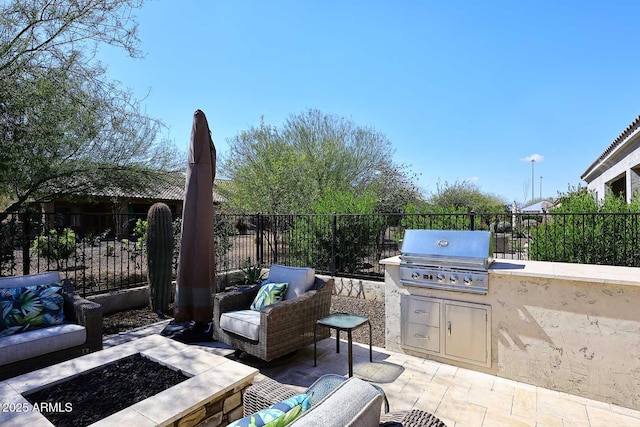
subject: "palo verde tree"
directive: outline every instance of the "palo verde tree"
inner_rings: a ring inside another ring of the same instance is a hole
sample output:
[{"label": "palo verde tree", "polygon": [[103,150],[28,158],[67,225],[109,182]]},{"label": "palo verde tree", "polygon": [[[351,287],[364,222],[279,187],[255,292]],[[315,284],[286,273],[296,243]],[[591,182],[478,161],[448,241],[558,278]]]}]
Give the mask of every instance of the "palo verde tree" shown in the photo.
[{"label": "palo verde tree", "polygon": [[463,181],[457,181],[451,184],[446,181],[444,183],[438,182],[436,193],[432,194],[428,201],[432,205],[447,209],[463,209],[480,213],[501,213],[505,212],[506,202],[501,198],[491,194],[483,193],[477,185],[470,181],[465,180]]},{"label": "palo verde tree", "polygon": [[230,152],[224,156],[220,172],[232,180],[225,193],[230,205],[237,210],[271,213],[308,213],[312,205],[323,197],[327,190],[338,192],[372,193],[379,201],[386,191],[405,192],[410,199],[415,196],[414,187],[410,184],[412,179],[404,174],[404,169],[394,164],[391,159],[393,152],[390,141],[382,134],[372,129],[360,126],[343,117],[325,114],[317,110],[309,110],[300,114],[291,115],[280,128],[267,125],[262,122],[260,126],[241,133],[230,141]]},{"label": "palo verde tree", "polygon": [[124,49],[131,57],[139,57],[137,29],[133,12],[143,1],[129,0],[12,0],[0,2],[0,177],[0,194],[4,213],[19,209],[27,202],[45,201],[59,193],[76,194],[99,191],[104,188],[143,189],[165,175],[159,172],[178,169],[176,150],[169,144],[155,141],[161,123],[144,114],[130,92],[108,79],[106,70],[92,55],[100,45],[106,44]]},{"label": "palo verde tree", "polygon": [[474,226],[478,228],[489,228],[489,224],[495,220],[495,214],[505,213],[506,202],[499,197],[482,192],[477,185],[469,181],[457,181],[451,184],[446,181],[444,183],[438,182],[436,192],[430,196],[426,202],[407,205],[405,212],[410,215],[403,220],[403,225],[408,228],[454,229],[458,230],[469,229],[472,224],[468,213],[472,211],[482,215]]},{"label": "palo verde tree", "polygon": [[218,189],[227,199],[226,209],[240,212],[291,213],[302,209],[316,191],[310,176],[305,173],[303,160],[290,145],[285,142],[276,128],[268,125],[262,119],[259,127],[253,127],[237,135],[229,141],[230,149],[228,153],[221,155],[221,173],[232,179],[228,184]]}]

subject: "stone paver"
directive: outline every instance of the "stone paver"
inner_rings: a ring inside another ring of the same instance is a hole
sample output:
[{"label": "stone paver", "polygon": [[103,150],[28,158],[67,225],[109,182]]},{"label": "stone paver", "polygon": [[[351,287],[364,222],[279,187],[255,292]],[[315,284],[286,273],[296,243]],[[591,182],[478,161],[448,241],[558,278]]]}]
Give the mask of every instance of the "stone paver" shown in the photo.
[{"label": "stone paver", "polygon": [[[374,363],[368,361],[368,345],[354,343],[354,375],[379,385],[385,392],[389,400],[392,412],[414,408],[432,412],[450,427],[477,426],[482,427],[519,426],[526,427],[615,426],[640,427],[640,411],[527,384],[421,358],[393,352],[374,347]],[[318,367],[313,367],[313,346],[300,350],[296,354],[275,363],[258,366],[261,373],[255,378],[256,382],[267,376],[302,391],[323,374],[348,375],[346,350],[336,355],[334,337],[318,342]],[[234,351],[221,343],[200,343],[201,348],[220,356],[230,356]],[[161,330],[163,325],[155,325],[151,328],[138,330],[128,338],[133,339]],[[126,333],[106,342],[121,343],[128,340]],[[346,349],[346,343],[341,343],[341,349]]]}]

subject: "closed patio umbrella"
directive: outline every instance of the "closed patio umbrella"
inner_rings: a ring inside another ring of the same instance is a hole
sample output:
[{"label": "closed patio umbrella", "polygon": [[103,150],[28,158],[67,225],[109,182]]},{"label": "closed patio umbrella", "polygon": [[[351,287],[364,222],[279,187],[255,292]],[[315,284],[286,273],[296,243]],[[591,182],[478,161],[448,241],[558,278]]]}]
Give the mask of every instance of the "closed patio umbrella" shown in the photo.
[{"label": "closed patio umbrella", "polygon": [[174,315],[176,322],[195,321],[194,331],[200,328],[204,331],[204,326],[212,322],[212,309],[211,296],[215,289],[214,226],[214,212],[212,194],[216,162],[216,152],[205,115],[201,110],[195,110],[190,144],[183,205],[181,242],[179,255]]}]

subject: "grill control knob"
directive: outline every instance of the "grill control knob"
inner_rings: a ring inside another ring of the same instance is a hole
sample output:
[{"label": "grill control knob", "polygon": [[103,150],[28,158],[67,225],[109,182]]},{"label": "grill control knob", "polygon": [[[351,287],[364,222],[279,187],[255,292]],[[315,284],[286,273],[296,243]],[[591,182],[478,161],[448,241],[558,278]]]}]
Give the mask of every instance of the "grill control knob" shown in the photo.
[{"label": "grill control knob", "polygon": [[471,276],[465,276],[463,280],[464,285],[469,286],[472,284],[472,280],[473,281]]},{"label": "grill control knob", "polygon": [[412,276],[412,279],[416,280],[420,279],[421,276],[419,272],[413,272],[411,278]]},{"label": "grill control knob", "polygon": [[458,276],[456,274],[452,274],[450,277],[450,282],[454,284],[457,284],[458,282]]},{"label": "grill control knob", "polygon": [[444,282],[445,278],[444,274],[440,273],[437,276],[437,281],[440,282]]}]

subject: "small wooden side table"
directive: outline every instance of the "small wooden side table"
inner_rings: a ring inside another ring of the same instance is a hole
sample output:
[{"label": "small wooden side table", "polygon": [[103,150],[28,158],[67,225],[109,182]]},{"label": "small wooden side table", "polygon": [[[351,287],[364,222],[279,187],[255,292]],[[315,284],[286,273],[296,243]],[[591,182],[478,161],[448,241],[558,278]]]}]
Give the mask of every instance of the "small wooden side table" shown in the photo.
[{"label": "small wooden side table", "polygon": [[317,366],[317,353],[316,332],[318,326],[324,326],[336,330],[336,352],[340,354],[340,331],[347,331],[348,341],[348,351],[349,377],[353,377],[353,362],[352,339],[352,331],[357,328],[365,324],[369,324],[369,346],[370,360],[372,363],[372,328],[369,319],[366,317],[345,313],[333,313],[328,316],[317,320],[314,329],[314,366]]}]

